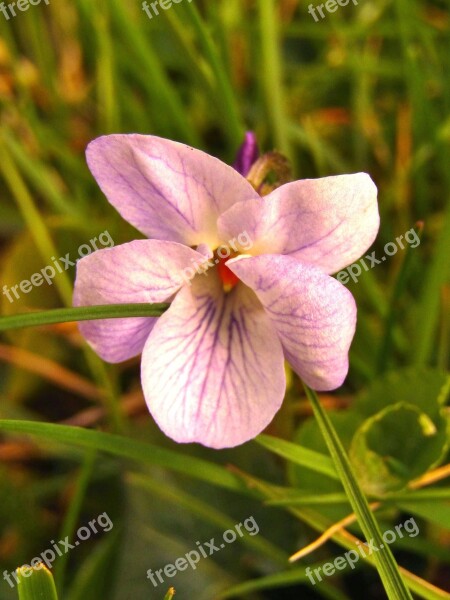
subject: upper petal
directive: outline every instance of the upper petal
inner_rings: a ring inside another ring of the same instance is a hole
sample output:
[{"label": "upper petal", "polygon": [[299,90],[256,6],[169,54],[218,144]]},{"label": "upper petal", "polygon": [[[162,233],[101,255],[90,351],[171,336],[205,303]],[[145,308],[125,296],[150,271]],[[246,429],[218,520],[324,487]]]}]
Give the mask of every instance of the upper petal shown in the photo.
[{"label": "upper petal", "polygon": [[283,351],[273,326],[253,292],[244,286],[238,286],[226,296],[214,273],[194,279],[192,287],[182,289],[167,312],[158,320],[143,350],[141,375],[144,395],[151,413],[162,430],[177,442],[198,442],[213,448],[231,447],[244,443],[262,431],[270,422],[282,403],[285,389],[285,380]]},{"label": "upper petal", "polygon": [[213,246],[219,243],[216,230],[216,218],[235,202],[258,197],[251,185],[234,169],[215,158],[201,151],[179,143],[153,136],[133,135],[108,135],[96,139],[87,147],[87,161],[90,169],[107,198],[122,216],[148,237],[179,242],[191,246],[204,242]]},{"label": "upper petal", "polygon": [[[153,240],[137,240],[119,246],[100,250],[78,261],[73,301],[74,306],[86,306],[107,304],[144,303],[166,302],[181,288],[183,270],[193,264],[200,264],[205,260],[204,256],[189,248],[178,243]],[[151,330],[157,319],[145,317],[143,318],[108,319],[79,322],[79,328],[82,334],[97,353],[107,362],[121,362],[141,352]]]},{"label": "upper petal", "polygon": [[350,174],[311,180],[301,180],[283,185],[264,198],[236,204],[220,217],[218,223],[220,235],[225,239],[229,239],[245,229],[253,242],[251,255],[268,254],[289,254],[308,264],[317,266],[327,273],[334,273],[357,260],[373,243],[379,228],[379,217],[377,201],[377,188],[366,173]]},{"label": "upper petal", "polygon": [[304,265],[294,258],[287,256],[262,255],[257,257],[231,259],[227,265],[241,280],[254,290],[275,326],[284,348],[287,359],[306,384],[315,389],[322,391],[335,389],[343,383],[348,371],[348,351],[355,331],[356,321],[356,305],[350,292],[336,280],[313,267]]}]

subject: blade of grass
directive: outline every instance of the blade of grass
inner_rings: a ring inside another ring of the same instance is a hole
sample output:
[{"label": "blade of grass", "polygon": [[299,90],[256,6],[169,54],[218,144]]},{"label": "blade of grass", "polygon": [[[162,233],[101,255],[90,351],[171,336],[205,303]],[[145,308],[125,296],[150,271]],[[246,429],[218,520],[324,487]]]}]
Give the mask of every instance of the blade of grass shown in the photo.
[{"label": "blade of grass", "polygon": [[17,569],[18,583],[18,590],[19,600],[58,600],[58,598],[53,578],[51,573],[43,563],[40,563],[34,567],[23,566]]},{"label": "blade of grass", "polygon": [[[52,256],[58,256],[57,250],[54,244],[45,221],[38,210],[28,189],[22,178],[3,141],[0,138],[0,168],[15,199],[23,218],[46,265]],[[83,351],[88,365],[93,375],[101,386],[105,388],[105,403],[112,426],[117,431],[121,431],[123,427],[123,421],[118,401],[118,395],[102,361],[89,346],[83,345]],[[64,271],[53,280],[61,298],[66,306],[72,306],[72,287],[68,274]],[[2,327],[21,327],[20,322],[27,322],[27,318],[31,317],[30,323],[34,322],[31,314],[26,317],[15,316],[4,317],[0,326],[0,332]]]},{"label": "blade of grass", "polygon": [[[81,511],[91,477],[94,470],[96,454],[94,451],[89,451],[85,458],[78,478],[76,483],[76,487],[64,520],[61,530],[61,535],[60,539],[72,539]],[[65,552],[57,562],[54,569],[54,576],[58,589],[64,591],[64,584],[65,574],[67,566],[69,554]]]},{"label": "blade of grass", "polygon": [[145,443],[137,442],[128,437],[64,425],[28,421],[6,420],[0,420],[0,430],[18,434],[34,435],[47,441],[56,442],[102,451],[118,457],[132,460],[140,463],[160,466],[233,491],[238,491],[247,495],[252,495],[240,478],[225,469],[225,468],[201,459],[187,455],[185,451],[179,453],[172,450]]},{"label": "blade of grass", "polygon": [[296,464],[306,467],[335,479],[340,479],[330,458],[322,454],[284,440],[263,434],[261,434],[254,440],[265,448],[286,459]]},{"label": "blade of grass", "polygon": [[317,421],[350,502],[367,541],[373,541],[380,550],[374,555],[375,563],[389,599],[395,600],[413,600],[404,582],[394,557],[388,545],[383,543],[383,538],[378,524],[360,487],[344,449],[328,416],[321,405],[316,393],[305,385],[305,390],[314,412]]},{"label": "blade of grass", "polygon": [[[129,477],[130,483],[162,498],[168,502],[173,504],[176,510],[184,509],[199,516],[203,520],[212,524],[223,530],[231,529],[235,527],[235,521],[227,515],[221,511],[207,503],[191,495],[184,492],[179,488],[172,488],[167,485],[143,475],[132,473]],[[288,555],[259,534],[258,536],[244,536],[240,538],[240,542],[252,549],[258,551],[272,561],[280,565],[285,566],[288,559]]]},{"label": "blade of grass", "polygon": [[[22,217],[26,224],[32,236],[41,255],[47,265],[52,256],[57,256],[57,250],[50,235],[41,215],[37,209],[30,193],[8,151],[2,139],[0,142],[0,169],[20,210]],[[55,286],[60,294],[61,298],[66,305],[70,305],[72,297],[72,287],[66,272],[62,272],[60,277],[55,278]]]},{"label": "blade of grass", "polygon": [[184,7],[190,21],[213,71],[216,80],[217,96],[217,101],[221,109],[221,117],[226,125],[225,132],[229,140],[230,148],[234,151],[241,142],[244,135],[244,128],[240,117],[237,103],[233,89],[222,59],[214,43],[211,35],[194,4],[186,3]]},{"label": "blade of grass", "polygon": [[114,51],[115,47],[112,38],[110,23],[109,6],[109,2],[101,2],[94,14],[95,29],[97,36],[97,94],[98,98],[97,103],[99,111],[99,121],[102,133],[113,133],[120,130],[119,121],[119,111],[120,103],[116,102],[115,82],[117,79],[115,71],[114,58]]},{"label": "blade of grass", "polygon": [[434,342],[438,322],[441,291],[450,274],[448,257],[450,245],[450,200],[447,209],[444,215],[444,224],[437,242],[435,246],[435,252],[431,264],[426,271],[426,277],[422,287],[423,292],[418,309],[416,323],[416,343],[414,346],[415,352],[414,360],[416,365],[422,365],[426,364],[430,357]]},{"label": "blade of grass", "polygon": [[169,306],[169,304],[134,304],[104,305],[85,307],[54,309],[48,311],[34,312],[9,316],[0,318],[0,331],[8,330],[25,327],[33,327],[37,326],[68,322],[113,318],[136,317],[157,317],[162,315]]},{"label": "blade of grass", "polygon": [[[283,588],[300,584],[311,584],[305,571],[305,568],[296,568],[291,570],[264,576],[238,584],[226,590],[218,595],[219,600],[224,600],[230,598],[241,598],[246,594],[254,592],[276,588]],[[320,568],[323,563],[318,563],[310,566],[312,572],[316,568]],[[348,597],[341,592],[335,598],[342,600]]]},{"label": "blade of grass", "polygon": [[[410,590],[426,600],[450,600],[450,595],[446,591],[442,590],[431,584],[402,567],[399,568]],[[303,508],[300,510],[293,508],[289,508],[289,512],[318,532],[322,533],[333,525],[332,521],[321,514],[311,509]],[[247,485],[266,500],[275,500],[280,498],[280,490],[274,486],[236,469],[233,470],[247,483]],[[350,550],[356,550],[360,548],[362,541],[345,529],[339,529],[333,534],[331,539],[344,548]],[[362,561],[374,567],[376,566],[374,556],[366,552],[365,555],[361,555]]]},{"label": "blade of grass", "polygon": [[285,115],[285,102],[283,93],[282,62],[280,54],[280,43],[278,27],[279,19],[274,0],[259,0],[259,21],[261,40],[261,62],[260,71],[263,81],[264,91],[269,120],[273,132],[274,140],[278,150],[292,160],[292,156]]},{"label": "blade of grass", "polygon": [[[384,323],[384,329],[377,360],[377,366],[378,374],[382,374],[386,371],[393,348],[393,333],[400,314],[399,300],[406,288],[411,271],[412,262],[414,254],[412,247],[408,246],[401,265],[394,287],[388,311]],[[423,229],[423,223],[416,224],[416,232],[420,239]]]},{"label": "blade of grass", "polygon": [[298,492],[290,496],[288,495],[284,498],[268,501],[268,505],[279,506],[290,506],[309,505],[316,506],[314,505],[345,504],[349,503],[346,493],[313,494],[307,493],[298,493]]},{"label": "blade of grass", "polygon": [[18,166],[23,172],[30,182],[48,203],[50,207],[58,213],[68,215],[81,220],[81,216],[79,211],[59,189],[48,167],[43,161],[33,157],[27,152],[15,138],[13,134],[5,128],[2,134],[7,146]]},{"label": "blade of grass", "polygon": [[135,25],[133,18],[127,13],[124,3],[117,0],[113,0],[111,13],[112,18],[123,34],[127,47],[143,70],[147,84],[146,90],[149,95],[149,101],[157,95],[161,105],[161,109],[168,113],[171,119],[186,142],[197,147],[201,146],[199,138],[195,130],[189,126],[186,110],[181,101],[174,85],[168,77],[156,52],[141,28]]}]

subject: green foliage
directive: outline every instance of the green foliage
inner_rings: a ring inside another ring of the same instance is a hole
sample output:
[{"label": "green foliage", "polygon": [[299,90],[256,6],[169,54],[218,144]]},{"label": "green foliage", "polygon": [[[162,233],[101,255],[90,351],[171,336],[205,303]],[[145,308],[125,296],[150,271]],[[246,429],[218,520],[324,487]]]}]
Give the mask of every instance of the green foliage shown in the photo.
[{"label": "green foliage", "polygon": [[[141,236],[109,206],[85,165],[84,149],[95,136],[113,132],[150,133],[192,144],[231,163],[246,129],[255,129],[263,151],[276,149],[290,156],[295,179],[362,171],[370,173],[378,186],[382,227],[372,249],[381,257],[384,245],[411,228],[421,229],[421,246],[404,249],[348,285],[358,304],[358,327],[352,348],[350,375],[341,391],[319,395],[328,415],[328,446],[304,399],[300,382],[292,375],[283,408],[269,430],[254,443],[223,452],[174,445],[157,431],[140,397],[138,362],[106,367],[83,343],[71,319],[120,315],[70,309],[75,269],[59,274],[51,285],[39,286],[12,303],[1,295],[0,394],[1,403],[0,560],[11,571],[105,510],[114,517],[114,529],[56,560],[54,571],[61,597],[73,600],[162,597],[172,582],[180,598],[236,597],[258,599],[285,597],[353,599],[364,589],[367,600],[386,596],[377,579],[372,556],[363,562],[357,576],[349,572],[312,587],[304,571],[355,547],[349,532],[338,530],[332,540],[290,569],[286,558],[356,508],[365,508],[360,486],[371,501],[381,502],[375,516],[383,531],[414,514],[420,525],[420,536],[398,540],[392,548],[408,588],[419,597],[431,600],[450,598],[448,586],[450,509],[447,470],[432,471],[448,462],[448,411],[450,340],[449,296],[450,200],[450,119],[450,23],[447,3],[440,0],[398,0],[347,4],[316,23],[307,11],[308,4],[293,1],[183,0],[149,20],[139,4],[115,0],[60,0],[31,7],[6,21],[0,12],[0,281],[11,287],[51,263],[51,256],[76,255],[79,245],[107,229],[117,245]],[[164,564],[250,515],[254,513],[261,533],[242,540],[154,591],[145,569]],[[363,517],[348,530],[362,538]],[[147,307],[146,314],[161,314],[165,307]],[[332,441],[335,461],[328,454]]]},{"label": "green foliage", "polygon": [[19,600],[58,600],[56,589],[51,572],[46,567],[44,564],[40,563],[34,567],[25,566],[17,569],[18,581],[17,585]]}]

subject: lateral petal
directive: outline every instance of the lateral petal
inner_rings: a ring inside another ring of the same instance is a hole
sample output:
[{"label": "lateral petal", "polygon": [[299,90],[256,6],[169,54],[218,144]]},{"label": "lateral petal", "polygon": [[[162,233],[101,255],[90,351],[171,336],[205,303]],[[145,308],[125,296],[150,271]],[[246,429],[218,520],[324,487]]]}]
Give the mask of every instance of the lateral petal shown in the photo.
[{"label": "lateral petal", "polygon": [[357,260],[371,245],[376,237],[379,227],[379,218],[377,200],[377,188],[366,173],[352,174],[291,182],[282,186],[263,198],[235,204],[218,219],[219,232],[223,239],[230,239],[245,229],[254,244],[249,252],[253,255],[268,254],[284,254],[294,256],[304,263],[318,267],[328,274],[335,273]]},{"label": "lateral petal", "polygon": [[[193,263],[200,264],[206,260],[204,255],[178,243],[153,240],[137,240],[116,247],[103,249],[85,257],[78,262],[73,301],[74,306],[89,306],[107,304],[148,303],[166,302],[183,286],[183,269],[191,268]],[[121,362],[140,353],[157,319],[149,317],[134,318],[107,319],[79,322],[79,330],[93,348],[104,360],[114,363]]]},{"label": "lateral petal", "polygon": [[227,262],[227,267],[255,292],[275,327],[283,346],[286,358],[305,383],[316,390],[327,391],[338,387],[343,383],[348,371],[348,352],[356,328],[356,305],[352,295],[341,283],[314,267],[305,265],[293,257],[278,255],[262,255],[255,257],[233,259]]}]

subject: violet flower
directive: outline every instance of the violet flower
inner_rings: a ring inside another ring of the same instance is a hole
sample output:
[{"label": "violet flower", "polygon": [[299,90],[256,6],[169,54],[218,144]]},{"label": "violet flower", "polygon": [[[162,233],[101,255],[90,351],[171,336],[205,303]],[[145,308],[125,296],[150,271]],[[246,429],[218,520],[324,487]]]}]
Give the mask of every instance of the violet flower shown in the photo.
[{"label": "violet flower", "polygon": [[[213,448],[233,447],[252,439],[269,424],[280,407],[285,393],[285,358],[308,386],[320,391],[336,389],[344,382],[348,369],[348,352],[356,325],[356,305],[350,292],[330,275],[356,261],[373,242],[379,227],[376,187],[368,175],[362,173],[290,182],[261,197],[240,172],[202,151],[158,137],[139,135],[108,135],[92,141],[87,150],[88,165],[106,197],[125,219],[149,238],[98,251],[78,262],[74,299],[75,306],[115,303],[172,303],[169,309],[159,318],[106,319],[79,323],[80,331],[94,349],[105,361],[117,363],[142,353],[141,380],[147,407],[162,430],[177,442],[197,442]],[[257,155],[254,137],[248,136],[236,165],[245,173]],[[230,247],[230,258],[220,258],[217,248]],[[191,281],[182,276],[194,266],[200,267]]]}]

